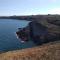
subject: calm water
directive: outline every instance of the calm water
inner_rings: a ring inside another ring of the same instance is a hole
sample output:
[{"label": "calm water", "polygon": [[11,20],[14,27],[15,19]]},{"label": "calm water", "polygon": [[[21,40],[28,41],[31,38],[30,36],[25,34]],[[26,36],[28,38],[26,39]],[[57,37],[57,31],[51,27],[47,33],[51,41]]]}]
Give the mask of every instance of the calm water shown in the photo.
[{"label": "calm water", "polygon": [[2,51],[6,51],[13,50],[26,48],[35,46],[35,44],[31,41],[26,42],[24,43],[20,43],[22,42],[18,39],[17,38],[15,32],[16,32],[18,28],[22,28],[26,26],[28,26],[26,25],[30,22],[29,21],[25,21],[24,19],[24,21],[20,20],[6,19],[0,19],[0,53]]}]

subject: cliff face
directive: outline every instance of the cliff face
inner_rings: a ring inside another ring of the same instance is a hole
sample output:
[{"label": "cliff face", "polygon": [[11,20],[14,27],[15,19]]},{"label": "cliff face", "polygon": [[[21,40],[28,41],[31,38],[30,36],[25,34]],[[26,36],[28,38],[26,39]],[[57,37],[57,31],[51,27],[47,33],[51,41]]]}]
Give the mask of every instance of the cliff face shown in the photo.
[{"label": "cliff face", "polygon": [[41,24],[36,22],[37,21],[33,21],[29,23],[27,27],[24,28],[19,30],[19,31],[16,32],[17,36],[23,40],[21,41],[27,41],[32,40],[35,44],[40,45],[46,43],[60,40],[60,35],[58,34],[52,33],[54,32],[51,33],[48,29],[48,28]]},{"label": "cliff face", "polygon": [[45,45],[39,46],[32,48],[24,49],[22,50],[12,51],[0,54],[0,60],[60,60],[60,42],[56,42],[54,43],[50,43]]}]

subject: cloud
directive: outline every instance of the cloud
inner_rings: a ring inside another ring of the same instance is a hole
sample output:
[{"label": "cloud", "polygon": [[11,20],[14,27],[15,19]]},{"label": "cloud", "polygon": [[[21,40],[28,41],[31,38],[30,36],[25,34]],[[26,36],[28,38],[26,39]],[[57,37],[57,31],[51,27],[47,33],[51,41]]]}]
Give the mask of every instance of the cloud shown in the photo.
[{"label": "cloud", "polygon": [[54,9],[49,9],[48,12],[50,14],[60,14],[60,8],[52,8]]}]

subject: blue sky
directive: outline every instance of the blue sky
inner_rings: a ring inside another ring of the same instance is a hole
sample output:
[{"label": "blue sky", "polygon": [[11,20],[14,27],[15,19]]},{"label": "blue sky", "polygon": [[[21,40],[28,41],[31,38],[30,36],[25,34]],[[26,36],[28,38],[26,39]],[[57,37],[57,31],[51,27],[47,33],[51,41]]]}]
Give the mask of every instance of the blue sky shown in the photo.
[{"label": "blue sky", "polygon": [[30,15],[43,14],[60,14],[60,0],[0,0],[0,16],[9,15],[7,16],[12,15]]}]

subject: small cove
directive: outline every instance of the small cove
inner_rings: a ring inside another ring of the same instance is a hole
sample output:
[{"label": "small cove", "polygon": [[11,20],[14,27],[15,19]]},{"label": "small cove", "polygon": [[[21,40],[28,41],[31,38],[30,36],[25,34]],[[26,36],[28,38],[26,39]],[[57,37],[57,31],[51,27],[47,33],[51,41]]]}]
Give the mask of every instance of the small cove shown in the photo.
[{"label": "small cove", "polygon": [[29,21],[22,20],[8,19],[0,19],[0,52],[8,51],[21,49],[26,48],[34,47],[36,45],[32,42],[34,41],[30,41],[23,43],[22,44],[19,38],[18,40],[15,33],[19,27],[20,28],[26,27],[29,22]]}]

